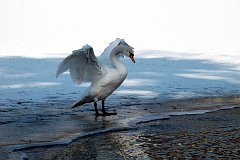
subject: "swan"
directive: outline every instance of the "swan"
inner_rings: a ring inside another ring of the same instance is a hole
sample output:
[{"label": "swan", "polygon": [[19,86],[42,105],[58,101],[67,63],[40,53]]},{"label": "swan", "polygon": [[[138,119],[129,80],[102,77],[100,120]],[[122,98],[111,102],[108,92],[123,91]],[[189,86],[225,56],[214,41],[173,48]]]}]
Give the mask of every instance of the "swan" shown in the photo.
[{"label": "swan", "polygon": [[[95,55],[92,47],[87,44],[80,49],[74,51],[61,62],[58,67],[56,73],[56,78],[61,74],[68,70],[69,70],[72,79],[74,83],[79,84],[86,82],[90,82],[91,84],[86,90],[85,92],[78,102],[74,103],[71,108],[74,108],[80,106],[86,103],[94,103],[94,107],[96,116],[104,116],[115,115],[118,113],[112,113],[106,112],[105,107],[105,102],[106,98],[110,95],[120,86],[127,76],[128,72],[126,66],[118,59],[125,55],[131,59],[135,63],[133,47],[127,44],[124,39],[117,39],[110,44],[98,58]],[[97,102],[102,100],[102,113],[98,112]]]}]

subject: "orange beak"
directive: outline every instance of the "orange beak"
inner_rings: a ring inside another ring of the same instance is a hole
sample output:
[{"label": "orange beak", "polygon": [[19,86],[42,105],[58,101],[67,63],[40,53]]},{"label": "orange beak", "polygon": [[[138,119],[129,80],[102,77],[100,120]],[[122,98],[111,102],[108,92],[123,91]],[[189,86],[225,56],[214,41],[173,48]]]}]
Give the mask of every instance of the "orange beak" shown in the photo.
[{"label": "orange beak", "polygon": [[131,53],[130,58],[133,62],[134,64],[135,62],[134,55],[132,54]]}]

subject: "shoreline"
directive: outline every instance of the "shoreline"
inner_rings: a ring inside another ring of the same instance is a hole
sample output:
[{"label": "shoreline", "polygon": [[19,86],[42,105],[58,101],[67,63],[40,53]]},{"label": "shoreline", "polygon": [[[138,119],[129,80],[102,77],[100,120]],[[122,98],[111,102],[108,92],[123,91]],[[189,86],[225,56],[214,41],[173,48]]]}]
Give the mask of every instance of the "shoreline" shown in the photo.
[{"label": "shoreline", "polygon": [[[235,106],[240,104],[240,100],[239,96],[231,96],[224,97],[217,97],[193,98],[177,100],[173,100],[167,101],[160,103],[149,103],[141,105],[137,104],[126,104],[118,108],[113,107],[111,110],[115,110],[119,114],[115,116],[99,117],[96,119],[91,105],[80,107],[73,110],[66,107],[60,107],[60,112],[57,112],[58,109],[53,107],[50,111],[56,112],[55,114],[47,114],[43,116],[44,113],[40,112],[35,113],[34,117],[27,117],[29,113],[23,110],[21,114],[13,114],[11,109],[7,110],[1,108],[0,112],[3,118],[8,117],[5,123],[2,118],[2,123],[0,127],[4,127],[7,131],[5,135],[13,130],[24,130],[39,127],[45,127],[49,128],[54,127],[52,128],[58,130],[62,133],[55,137],[57,138],[49,136],[52,130],[42,131],[43,134],[47,133],[48,135],[50,139],[46,138],[43,142],[54,142],[55,140],[57,144],[59,139],[63,139],[65,141],[69,135],[74,135],[83,131],[83,135],[93,132],[102,128],[114,128],[122,128],[131,127],[137,123],[147,122],[150,120],[163,119],[170,116],[179,115],[192,114],[196,114],[214,111],[221,109],[228,108],[232,108]],[[38,143],[38,139],[39,135],[35,138],[31,133],[31,139],[27,140],[21,140],[17,143],[17,139],[11,139],[12,136],[8,136],[9,140],[7,144],[2,143],[7,141],[1,138],[4,134],[0,134],[0,142],[0,147],[6,147],[10,145],[14,146],[15,145],[33,143]],[[23,118],[16,121],[14,118],[17,116],[22,116]],[[80,124],[82,127],[86,127],[86,130],[77,129]],[[23,136],[23,132],[22,135],[20,134],[15,135],[15,138]],[[63,128],[66,127],[72,131],[70,132]],[[63,127],[59,128],[55,125],[62,125]],[[104,124],[98,125],[100,122],[104,122]],[[34,134],[39,134],[36,132],[31,132]],[[46,112],[44,107],[42,111]],[[8,143],[12,140],[14,143]],[[88,127],[87,126],[93,125],[93,127]],[[90,107],[90,109],[85,109]],[[67,135],[65,132],[67,131]]]},{"label": "shoreline", "polygon": [[[108,158],[112,159],[116,158],[123,159],[125,158],[130,159],[134,159],[169,158],[191,158],[200,159],[211,158],[215,159],[236,158],[236,159],[240,158],[240,141],[239,137],[240,129],[240,121],[238,117],[240,111],[240,107],[220,110],[203,114],[189,115],[172,116],[168,119],[158,120],[149,122],[147,124],[139,124],[137,129],[126,131],[101,133],[88,137],[84,137],[76,140],[68,145],[48,147],[43,147],[21,150],[24,155],[30,159],[36,159],[40,158],[45,159],[58,159],[71,158],[75,159]],[[106,151],[112,153],[102,153],[107,145],[112,146]],[[110,148],[114,146],[117,148]],[[97,149],[97,153],[93,153],[96,151]],[[110,139],[106,137],[111,137]]]},{"label": "shoreline", "polygon": [[[92,137],[99,137],[97,136],[103,137],[109,134],[115,134],[122,133],[121,128],[122,127],[121,120],[125,121],[124,120],[133,116],[138,116],[142,117],[146,114],[158,114],[166,109],[163,108],[170,108],[174,112],[182,112],[182,109],[186,110],[188,105],[190,105],[190,108],[196,111],[197,107],[200,111],[208,108],[212,108],[212,112],[210,109],[207,113],[199,114],[195,113],[194,115],[190,114],[179,114],[171,115],[167,118],[161,120],[161,118],[155,119],[151,117],[153,119],[147,120],[149,119],[141,120],[139,124],[135,122],[135,127],[134,125],[133,130],[139,129],[139,126],[147,126],[152,123],[172,121],[172,119],[176,119],[176,117],[183,117],[187,116],[194,117],[194,116],[199,117],[205,117],[205,115],[209,115],[213,114],[213,115],[219,112],[223,112],[221,116],[229,116],[225,113],[229,111],[221,108],[222,107],[230,106],[237,107],[228,110],[239,110],[240,98],[237,96],[229,96],[227,97],[214,97],[216,98],[210,97],[200,98],[196,99],[192,98],[187,100],[175,100],[168,102],[163,102],[160,106],[161,110],[153,104],[148,106],[139,106],[132,108],[132,106],[126,106],[118,110],[118,116],[114,117],[108,117],[97,120],[93,125],[99,124],[92,128],[92,130],[96,130],[96,133],[91,134],[86,136],[80,136],[75,138],[72,142],[63,144],[55,145],[50,142],[50,146],[44,147],[37,146],[33,148],[25,149],[13,152],[12,151],[2,150],[2,149],[7,147],[1,147],[0,154],[1,156],[7,153],[10,157],[13,156],[17,156],[22,155],[22,151],[25,154],[26,151],[32,154],[41,153],[41,150],[47,150],[51,147],[54,151],[54,148],[68,148],[73,144],[84,139],[92,139]],[[91,114],[91,111],[85,111],[88,113],[79,112],[77,116],[71,117],[77,121],[81,120],[76,117],[81,116],[78,118],[84,118],[87,114]],[[115,131],[111,131],[111,128],[114,128],[114,126],[121,129]],[[110,132],[105,130],[101,133],[101,128],[105,129],[109,128],[110,126]],[[131,125],[127,132],[132,133]],[[92,114],[89,118],[95,118]],[[92,121],[85,121],[86,125],[88,125],[87,123]],[[29,141],[29,144],[34,143],[34,142]],[[130,108],[130,113],[127,112]],[[70,124],[69,122],[64,125]],[[199,123],[199,120],[195,121]],[[194,127],[190,125],[190,128]],[[210,117],[207,118],[211,119]],[[59,118],[65,118],[64,117]],[[44,158],[47,159],[47,157]],[[71,122],[73,121],[68,121]],[[119,126],[120,123],[120,127]]]}]

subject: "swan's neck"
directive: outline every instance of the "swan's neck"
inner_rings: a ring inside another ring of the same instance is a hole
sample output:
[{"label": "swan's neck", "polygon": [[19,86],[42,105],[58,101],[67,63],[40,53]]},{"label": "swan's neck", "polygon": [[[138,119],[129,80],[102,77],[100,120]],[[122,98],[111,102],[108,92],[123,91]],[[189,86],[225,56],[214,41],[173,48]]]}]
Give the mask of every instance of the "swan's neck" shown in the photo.
[{"label": "swan's neck", "polygon": [[117,46],[116,48],[114,48],[111,52],[110,56],[110,60],[114,68],[116,68],[116,69],[125,73],[127,73],[127,69],[123,63],[119,60],[117,54],[118,56],[119,52],[121,52],[118,48]]}]

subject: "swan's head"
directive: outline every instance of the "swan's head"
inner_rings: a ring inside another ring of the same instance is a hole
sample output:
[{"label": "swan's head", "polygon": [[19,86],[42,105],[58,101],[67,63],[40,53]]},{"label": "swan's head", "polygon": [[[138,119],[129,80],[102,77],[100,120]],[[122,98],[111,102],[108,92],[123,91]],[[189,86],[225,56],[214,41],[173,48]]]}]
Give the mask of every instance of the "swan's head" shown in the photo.
[{"label": "swan's head", "polygon": [[121,51],[128,57],[134,62],[132,63],[135,63],[134,54],[133,48],[134,50],[134,48],[129,45],[124,41],[121,41],[118,46]]}]

